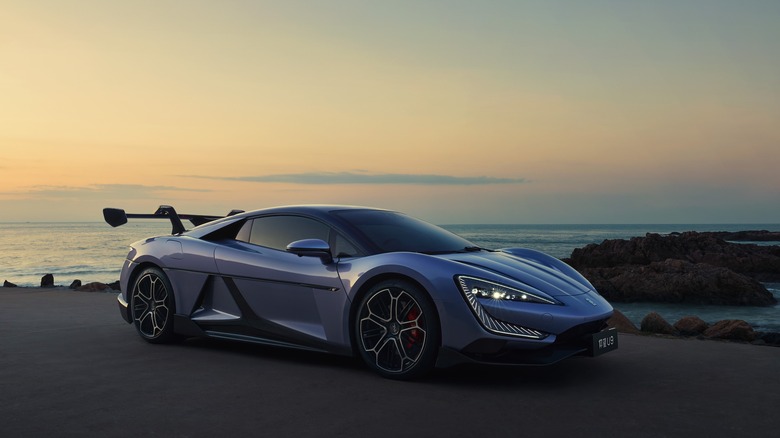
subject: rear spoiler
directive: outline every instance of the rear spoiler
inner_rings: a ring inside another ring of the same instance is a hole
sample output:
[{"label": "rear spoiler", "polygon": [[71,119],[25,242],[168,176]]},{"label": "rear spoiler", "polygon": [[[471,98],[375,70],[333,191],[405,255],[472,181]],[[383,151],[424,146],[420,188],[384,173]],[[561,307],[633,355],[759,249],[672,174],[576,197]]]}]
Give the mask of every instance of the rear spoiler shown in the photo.
[{"label": "rear spoiler", "polygon": [[184,214],[178,214],[172,206],[161,205],[154,214],[146,214],[126,213],[123,209],[107,208],[103,208],[103,215],[106,222],[113,227],[117,227],[126,224],[129,218],[138,219],[169,219],[172,225],[172,234],[179,234],[186,231],[182,222],[182,219],[190,221],[193,225],[198,226],[217,219],[245,212],[242,210],[232,210],[225,216],[202,215]]}]

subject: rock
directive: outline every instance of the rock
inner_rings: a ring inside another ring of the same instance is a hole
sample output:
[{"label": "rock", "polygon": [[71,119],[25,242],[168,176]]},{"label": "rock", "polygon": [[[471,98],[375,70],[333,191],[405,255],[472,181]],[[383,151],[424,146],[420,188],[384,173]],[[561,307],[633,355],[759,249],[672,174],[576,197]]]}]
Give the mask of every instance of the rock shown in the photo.
[{"label": "rock", "polygon": [[4,280],[3,287],[13,288],[17,287],[17,285],[6,280]]},{"label": "rock", "polygon": [[69,287],[71,289],[77,289],[82,286],[82,282],[79,280],[77,279],[73,281]]},{"label": "rock", "polygon": [[607,322],[608,325],[617,329],[619,332],[633,334],[639,334],[640,330],[621,312],[615,308],[613,315]]},{"label": "rock", "polygon": [[776,232],[765,230],[748,230],[750,231],[727,232],[715,232],[714,235],[727,241],[739,241],[768,242],[773,241],[780,242],[780,232]]},{"label": "rock", "polygon": [[742,320],[722,320],[714,324],[703,333],[704,336],[710,338],[746,341],[750,342],[756,339],[756,334],[752,327],[746,322]]},{"label": "rock", "polygon": [[722,267],[717,267],[702,263],[693,263],[681,260],[668,259],[660,262],[652,262],[646,265],[631,265],[595,268],[579,268],[580,273],[587,278],[605,299],[614,302],[653,302],[750,306],[771,306],[776,304],[778,300],[760,282]]},{"label": "rock", "polygon": [[680,335],[687,336],[697,336],[701,334],[709,328],[708,324],[700,318],[696,316],[685,316],[675,323],[673,327]]},{"label": "rock", "polygon": [[575,249],[566,261],[576,269],[585,268],[602,268],[626,265],[645,265],[670,259],[684,260],[693,263],[704,263],[714,266],[726,268],[762,281],[780,281],[780,246],[772,245],[739,244],[725,241],[720,233],[704,232],[685,232],[666,235],[649,233],[644,237],[635,237],[628,240],[622,239],[606,240],[599,244],[592,244],[585,247]]},{"label": "rock", "polygon": [[644,332],[672,335],[676,334],[674,327],[672,326],[657,313],[656,312],[652,312],[645,316],[641,322],[641,330]]},{"label": "rock", "polygon": [[758,306],[769,306],[777,304],[777,300],[759,281],[780,281],[780,246],[761,246],[753,244],[739,244],[725,241],[723,237],[757,238],[763,236],[766,240],[779,233],[760,231],[734,235],[722,232],[688,232],[665,235],[649,233],[642,237],[609,240],[575,249],[569,258],[564,260],[586,277],[607,300],[618,302],[634,302],[639,301],[681,303]]},{"label": "rock", "polygon": [[121,290],[120,283],[118,280],[116,281],[108,284],[111,290],[119,291]]},{"label": "rock", "polygon": [[757,340],[763,341],[765,345],[780,346],[780,333],[774,332],[756,332]]},{"label": "rock", "polygon": [[41,279],[41,287],[43,288],[47,288],[54,287],[54,278],[53,274],[45,274]]},{"label": "rock", "polygon": [[78,287],[77,291],[92,292],[103,292],[111,288],[107,285],[99,282],[92,282],[85,285]]}]

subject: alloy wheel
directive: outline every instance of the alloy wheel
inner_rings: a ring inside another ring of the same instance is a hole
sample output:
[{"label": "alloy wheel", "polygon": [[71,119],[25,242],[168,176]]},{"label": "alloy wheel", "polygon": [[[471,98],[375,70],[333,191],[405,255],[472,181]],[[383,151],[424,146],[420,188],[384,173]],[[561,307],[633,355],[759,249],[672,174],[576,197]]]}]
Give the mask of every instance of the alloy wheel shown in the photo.
[{"label": "alloy wheel", "polygon": [[426,348],[427,336],[426,314],[418,301],[403,289],[393,288],[384,288],[373,293],[364,303],[361,309],[358,327],[361,348],[377,368],[388,373],[403,373],[415,367]]},{"label": "alloy wheel", "polygon": [[148,340],[158,339],[169,331],[171,313],[169,292],[164,278],[154,271],[145,271],[135,283],[132,296],[133,316],[136,326],[140,335]]}]

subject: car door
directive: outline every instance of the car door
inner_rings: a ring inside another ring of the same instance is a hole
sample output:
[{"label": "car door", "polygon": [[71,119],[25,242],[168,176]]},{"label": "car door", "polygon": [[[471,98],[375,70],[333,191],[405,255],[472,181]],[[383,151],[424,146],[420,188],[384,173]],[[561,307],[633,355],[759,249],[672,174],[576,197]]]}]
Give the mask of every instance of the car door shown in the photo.
[{"label": "car door", "polygon": [[338,344],[343,343],[342,315],[346,302],[346,295],[338,275],[336,263],[326,263],[318,257],[302,257],[286,251],[287,245],[294,241],[306,239],[321,239],[327,242],[332,231],[329,226],[313,218],[289,215],[275,215],[250,219],[238,234],[235,244],[217,247],[215,257],[219,273],[233,291],[238,293],[239,307],[242,307],[242,323],[251,329],[249,335],[280,343],[302,346],[323,350],[330,350],[328,345],[334,342]]}]

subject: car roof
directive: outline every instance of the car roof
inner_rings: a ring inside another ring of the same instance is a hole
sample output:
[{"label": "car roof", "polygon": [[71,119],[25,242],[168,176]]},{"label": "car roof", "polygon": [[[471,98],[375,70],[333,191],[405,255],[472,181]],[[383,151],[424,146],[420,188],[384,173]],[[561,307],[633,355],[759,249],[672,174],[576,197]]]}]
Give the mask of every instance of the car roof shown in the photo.
[{"label": "car roof", "polygon": [[249,211],[241,214],[240,216],[247,217],[252,217],[260,215],[275,214],[302,214],[317,217],[330,217],[332,212],[337,211],[361,210],[380,211],[391,211],[384,209],[371,207],[348,205],[326,204],[309,204],[305,205],[293,205],[273,207]]},{"label": "car roof", "polygon": [[331,213],[335,211],[392,211],[386,209],[349,205],[327,204],[313,204],[309,205],[296,205],[280,206],[253,210],[209,222],[186,232],[190,237],[200,238],[216,230],[235,222],[258,216],[279,214],[302,215],[318,218],[332,224],[339,221]]}]

